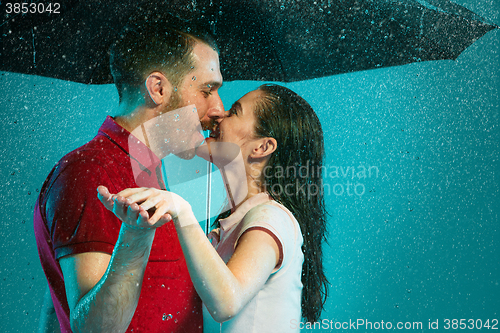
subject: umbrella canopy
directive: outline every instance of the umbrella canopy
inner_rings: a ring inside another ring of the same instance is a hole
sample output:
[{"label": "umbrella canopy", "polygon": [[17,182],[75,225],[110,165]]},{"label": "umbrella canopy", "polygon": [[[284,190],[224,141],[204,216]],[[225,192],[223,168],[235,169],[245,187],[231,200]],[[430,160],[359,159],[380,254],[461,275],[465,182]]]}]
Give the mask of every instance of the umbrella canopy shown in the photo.
[{"label": "umbrella canopy", "polygon": [[302,0],[185,0],[155,1],[123,0],[117,3],[95,0],[86,1],[66,0],[58,7],[52,5],[50,12],[42,2],[37,3],[37,13],[30,13],[33,7],[26,6],[28,13],[22,15],[23,8],[4,15],[2,26],[2,62],[0,70],[45,76],[83,83],[104,84],[113,82],[108,65],[108,49],[118,33],[133,15],[169,15],[207,27],[215,37],[220,47],[221,68],[224,80],[263,80],[289,82],[363,70],[392,66],[427,60],[454,59],[472,43],[496,26],[485,23],[483,19],[465,8],[446,0],[345,0],[341,1],[327,0],[306,1]]}]

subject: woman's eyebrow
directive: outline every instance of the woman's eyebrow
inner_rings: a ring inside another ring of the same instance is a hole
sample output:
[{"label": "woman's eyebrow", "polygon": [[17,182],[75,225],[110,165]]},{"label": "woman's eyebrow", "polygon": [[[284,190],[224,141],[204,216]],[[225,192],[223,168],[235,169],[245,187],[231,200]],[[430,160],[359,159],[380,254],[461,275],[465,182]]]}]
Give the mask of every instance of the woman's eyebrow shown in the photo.
[{"label": "woman's eyebrow", "polygon": [[231,109],[237,109],[237,111],[241,111],[242,109],[241,104],[237,101],[238,102],[234,102],[231,107]]}]

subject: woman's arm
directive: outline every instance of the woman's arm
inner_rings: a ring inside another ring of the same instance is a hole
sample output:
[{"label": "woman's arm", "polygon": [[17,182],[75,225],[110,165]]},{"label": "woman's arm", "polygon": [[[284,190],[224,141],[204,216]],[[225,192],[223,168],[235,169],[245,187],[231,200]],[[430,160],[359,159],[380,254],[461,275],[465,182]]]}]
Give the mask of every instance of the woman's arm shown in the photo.
[{"label": "woman's arm", "polygon": [[[184,199],[173,193],[152,189],[130,189],[121,192],[117,195],[128,198],[128,204],[137,203],[145,210],[155,207],[156,211],[148,223],[153,223],[167,213],[172,216],[192,281],[199,295],[214,319],[220,323],[233,317],[253,298],[266,282],[279,261],[279,250],[276,240],[267,232],[260,229],[248,229],[239,239],[238,244],[232,257],[226,265],[212,246],[193,214],[190,206]],[[269,214],[256,214],[248,218],[276,218],[271,208]]]},{"label": "woman's arm", "polygon": [[277,263],[279,256],[279,251],[275,240],[266,232],[259,229],[250,229],[241,236],[233,255],[226,265],[209,242],[200,226],[196,224],[183,227],[174,219],[177,232],[184,254],[192,281],[197,291],[213,318],[218,322],[222,322],[232,318],[253,298],[266,282]]}]

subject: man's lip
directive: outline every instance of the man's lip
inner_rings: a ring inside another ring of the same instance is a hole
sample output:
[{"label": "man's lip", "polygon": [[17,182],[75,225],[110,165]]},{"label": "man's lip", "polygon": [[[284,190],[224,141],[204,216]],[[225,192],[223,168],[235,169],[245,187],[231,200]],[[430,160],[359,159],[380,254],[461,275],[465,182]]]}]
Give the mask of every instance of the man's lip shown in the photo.
[{"label": "man's lip", "polygon": [[209,137],[212,138],[216,139],[219,138],[220,134],[219,130],[218,129],[216,130],[210,131],[210,133]]}]

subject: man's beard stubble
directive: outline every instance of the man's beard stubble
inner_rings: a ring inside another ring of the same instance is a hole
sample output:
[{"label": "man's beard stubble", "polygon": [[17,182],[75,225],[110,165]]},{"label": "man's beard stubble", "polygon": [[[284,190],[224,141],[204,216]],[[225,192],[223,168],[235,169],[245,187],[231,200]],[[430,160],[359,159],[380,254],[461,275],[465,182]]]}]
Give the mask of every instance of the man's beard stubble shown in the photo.
[{"label": "man's beard stubble", "polygon": [[[172,89],[171,96],[168,105],[165,110],[165,113],[168,112],[174,111],[180,108],[187,106],[187,103],[185,103],[180,92],[176,89]],[[183,150],[173,154],[178,157],[185,160],[189,160],[193,158],[196,154],[195,153],[197,146],[192,148]],[[210,125],[201,123],[202,130]]]}]

